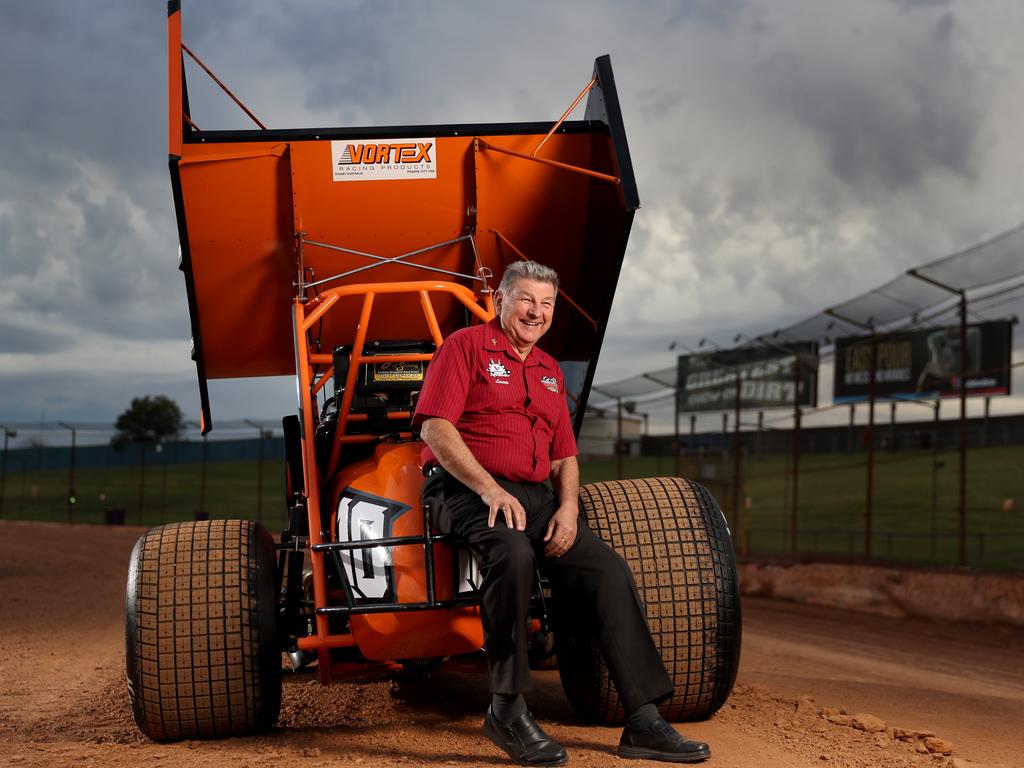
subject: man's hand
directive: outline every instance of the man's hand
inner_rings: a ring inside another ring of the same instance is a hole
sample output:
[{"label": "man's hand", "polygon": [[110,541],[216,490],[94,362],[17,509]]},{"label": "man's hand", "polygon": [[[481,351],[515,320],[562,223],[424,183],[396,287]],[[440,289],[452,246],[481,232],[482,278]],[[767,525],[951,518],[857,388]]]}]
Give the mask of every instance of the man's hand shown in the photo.
[{"label": "man's hand", "polygon": [[549,524],[544,539],[546,543],[544,554],[549,557],[559,557],[565,554],[574,543],[577,533],[578,505],[574,502],[560,504]]},{"label": "man's hand", "polygon": [[519,500],[504,490],[484,468],[480,465],[466,446],[454,425],[438,416],[425,419],[421,427],[421,436],[430,448],[443,468],[466,486],[480,495],[481,500],[489,506],[488,527],[494,527],[498,514],[502,513],[509,528],[521,531],[525,530],[526,518],[525,510]]},{"label": "man's hand", "polygon": [[522,505],[516,497],[506,491],[500,486],[496,485],[494,489],[481,494],[481,499],[489,506],[488,521],[488,527],[494,527],[498,514],[502,513],[508,527],[521,531],[525,530],[526,520],[526,514]]},{"label": "man's hand", "polygon": [[577,460],[574,455],[560,460],[553,461],[551,475],[554,490],[560,503],[548,526],[544,541],[546,542],[545,555],[549,557],[559,557],[565,554],[574,543],[577,533],[577,520],[579,512],[579,473]]}]

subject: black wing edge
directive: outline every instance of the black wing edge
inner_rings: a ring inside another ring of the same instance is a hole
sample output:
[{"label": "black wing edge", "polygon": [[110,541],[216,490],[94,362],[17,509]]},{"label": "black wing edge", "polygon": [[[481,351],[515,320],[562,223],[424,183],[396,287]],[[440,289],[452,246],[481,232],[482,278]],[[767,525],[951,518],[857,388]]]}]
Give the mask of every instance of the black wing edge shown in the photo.
[{"label": "black wing edge", "polygon": [[592,89],[588,97],[584,121],[599,121],[608,126],[613,146],[624,198],[626,211],[634,211],[640,207],[639,197],[617,92],[610,58],[607,54],[596,58],[594,68],[594,76],[597,80],[597,87]]},{"label": "black wing edge", "polygon": [[212,428],[212,420],[204,356],[201,338],[195,282],[183,198],[179,164],[180,158],[172,155],[168,159],[181,253],[179,268],[184,273],[192,336],[192,358],[196,365],[200,397],[201,417],[201,433],[205,436]]}]

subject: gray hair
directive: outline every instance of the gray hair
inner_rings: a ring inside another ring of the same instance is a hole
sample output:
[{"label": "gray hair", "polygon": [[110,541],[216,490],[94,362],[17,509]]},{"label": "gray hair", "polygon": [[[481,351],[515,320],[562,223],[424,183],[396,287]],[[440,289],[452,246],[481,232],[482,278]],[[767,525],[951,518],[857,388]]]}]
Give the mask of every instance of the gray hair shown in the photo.
[{"label": "gray hair", "polygon": [[559,285],[559,279],[555,270],[549,267],[534,261],[517,261],[508,265],[503,274],[498,289],[506,296],[518,281],[524,279],[550,283],[555,288],[556,296]]}]

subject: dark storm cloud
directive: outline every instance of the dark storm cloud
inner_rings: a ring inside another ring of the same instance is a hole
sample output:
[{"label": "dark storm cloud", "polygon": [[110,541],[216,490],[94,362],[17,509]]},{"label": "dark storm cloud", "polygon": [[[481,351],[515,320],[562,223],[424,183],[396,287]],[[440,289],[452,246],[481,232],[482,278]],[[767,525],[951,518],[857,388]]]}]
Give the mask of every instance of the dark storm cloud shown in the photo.
[{"label": "dark storm cloud", "polygon": [[[737,331],[753,333],[774,328],[881,283],[907,267],[968,245],[1024,219],[1017,161],[1023,63],[1012,31],[1024,26],[1017,3],[972,6],[931,0],[805,3],[801,0],[653,0],[643,3],[452,2],[184,0],[184,38],[252,109],[273,127],[554,120],[589,78],[594,56],[611,53],[643,205],[637,216],[602,360],[635,371],[663,367],[670,339],[692,343],[705,334],[727,343]],[[163,378],[192,414],[194,370],[187,358],[188,323],[166,163],[165,2],[124,0],[101,4],[56,0],[0,4],[0,139],[0,330],[7,344],[0,357],[0,405],[27,410],[99,411],[108,392],[113,416],[133,394],[160,392]],[[248,118],[191,63],[187,62],[192,113],[203,128],[251,128]],[[284,385],[284,396],[236,383],[215,385],[215,417],[231,408],[233,417],[290,409],[295,389]],[[118,339],[168,351],[170,362],[147,362],[163,376],[105,370]],[[47,374],[8,382],[7,358],[28,366],[35,350]],[[74,352],[79,362],[62,366],[61,356]],[[599,378],[617,378],[614,367],[599,370]],[[69,395],[64,378],[80,383]]]},{"label": "dark storm cloud", "polygon": [[[88,371],[70,367],[44,375],[27,373],[10,374],[0,377],[0,423],[30,423],[34,420],[44,420],[51,423],[61,419],[112,423],[134,398],[144,394],[165,394],[180,404],[187,418],[195,418],[198,412],[198,401],[194,379],[190,376],[154,376],[143,373],[111,377],[100,370]],[[59,386],[47,386],[50,381],[59,382]],[[24,430],[22,437],[26,437],[30,430]]]},{"label": "dark storm cloud", "polygon": [[71,339],[60,333],[44,329],[24,325],[4,318],[0,318],[0,354],[11,353],[32,353],[36,354],[54,352],[67,348],[73,343]]},{"label": "dark storm cloud", "polygon": [[890,0],[893,4],[902,10],[907,11],[911,11],[920,9],[935,8],[945,8],[951,6],[951,0]]},{"label": "dark storm cloud", "polygon": [[165,58],[152,55],[164,47],[163,2],[124,2],[107,5],[71,2],[0,3],[0,74],[4,96],[5,170],[34,178],[54,178],[65,171],[65,162],[86,156],[127,173],[122,181],[129,184],[136,177],[130,173],[154,161],[151,149],[166,115],[164,94]]},{"label": "dark storm cloud", "polygon": [[19,3],[0,5],[0,64],[6,97],[1,121],[5,155],[0,173],[0,268],[12,293],[0,294],[0,312],[15,312],[28,318],[59,318],[77,331],[91,329],[139,338],[175,338],[188,333],[179,299],[156,289],[159,284],[181,289],[176,266],[176,241],[166,181],[164,57],[152,55],[164,47],[165,10],[162,3],[120,3],[107,7],[81,3]]},{"label": "dark storm cloud", "polygon": [[746,0],[693,0],[692,2],[672,3],[668,20],[669,24],[690,23],[700,23],[725,28],[743,19],[751,10],[751,3]]},{"label": "dark storm cloud", "polygon": [[[760,69],[759,88],[763,100],[787,111],[797,122],[810,128],[823,141],[833,172],[839,178],[869,195],[880,186],[891,191],[915,186],[923,176],[941,169],[967,178],[976,172],[976,144],[984,98],[967,63],[962,59],[957,47],[956,24],[951,13],[945,13],[918,35],[910,36],[910,47],[899,57],[899,70],[874,65],[871,59],[847,56],[821,56],[822,51],[780,51],[769,56]],[[871,37],[882,30],[841,30],[835,30],[835,43],[840,46],[872,45]]]}]

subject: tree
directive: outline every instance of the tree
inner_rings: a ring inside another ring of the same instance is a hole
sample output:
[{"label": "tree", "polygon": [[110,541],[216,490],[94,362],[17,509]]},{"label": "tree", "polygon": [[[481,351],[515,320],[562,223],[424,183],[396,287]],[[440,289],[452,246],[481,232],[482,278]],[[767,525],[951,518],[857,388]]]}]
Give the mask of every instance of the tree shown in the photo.
[{"label": "tree", "polygon": [[117,432],[111,439],[111,444],[117,449],[129,444],[145,445],[157,443],[166,439],[178,437],[184,429],[184,415],[175,401],[163,395],[134,398],[130,406],[117,419],[115,425]]}]

